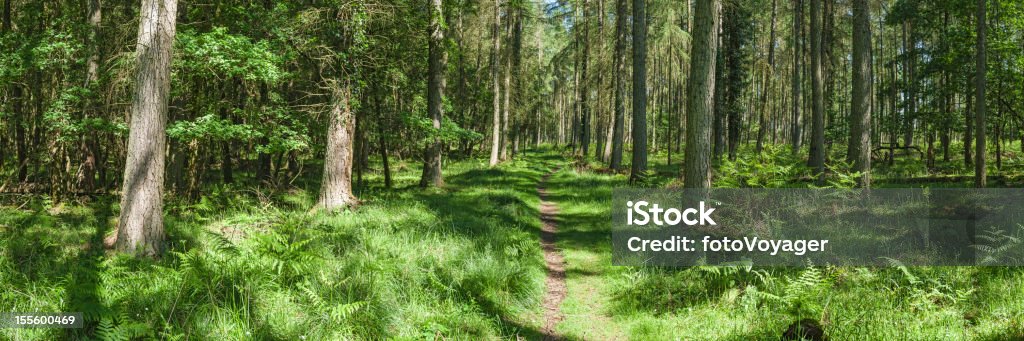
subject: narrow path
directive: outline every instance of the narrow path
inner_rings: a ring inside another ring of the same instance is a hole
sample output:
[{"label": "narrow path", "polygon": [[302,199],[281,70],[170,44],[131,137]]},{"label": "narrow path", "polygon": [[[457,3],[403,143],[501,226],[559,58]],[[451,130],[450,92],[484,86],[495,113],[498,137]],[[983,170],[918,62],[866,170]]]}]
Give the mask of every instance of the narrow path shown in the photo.
[{"label": "narrow path", "polygon": [[565,261],[563,255],[556,247],[556,235],[558,228],[556,222],[558,208],[556,204],[547,200],[548,194],[546,187],[548,179],[560,169],[556,168],[544,176],[538,184],[537,189],[541,202],[540,211],[542,224],[541,233],[541,243],[547,270],[545,284],[546,292],[543,300],[544,314],[544,324],[542,332],[545,336],[545,340],[556,340],[560,339],[555,330],[556,325],[564,319],[559,309],[567,293],[565,270]]}]

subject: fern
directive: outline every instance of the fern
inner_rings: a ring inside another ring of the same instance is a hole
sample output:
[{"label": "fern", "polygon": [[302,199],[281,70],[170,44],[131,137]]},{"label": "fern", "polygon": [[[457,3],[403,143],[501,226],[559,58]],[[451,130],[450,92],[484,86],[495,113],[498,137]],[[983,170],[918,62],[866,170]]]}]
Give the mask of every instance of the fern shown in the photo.
[{"label": "fern", "polygon": [[215,250],[221,253],[226,254],[231,256],[235,256],[239,255],[239,251],[237,247],[227,238],[220,234],[209,231],[206,231],[206,234],[211,240],[212,245]]},{"label": "fern", "polygon": [[884,257],[882,258],[886,260],[890,267],[893,267],[897,269],[903,274],[904,278],[911,286],[916,286],[922,282],[916,276],[911,273],[908,267],[898,260],[892,258]]},{"label": "fern", "polygon": [[980,265],[988,266],[1004,264],[1021,264],[1024,260],[1024,225],[1018,223],[1016,233],[1008,232],[993,226],[983,231],[976,238],[986,243],[970,246],[978,251],[978,261]]},{"label": "fern", "polygon": [[126,311],[122,311],[116,316],[102,316],[96,330],[96,336],[99,340],[108,341],[125,341],[140,338],[152,337],[152,331],[147,323],[132,321]]}]

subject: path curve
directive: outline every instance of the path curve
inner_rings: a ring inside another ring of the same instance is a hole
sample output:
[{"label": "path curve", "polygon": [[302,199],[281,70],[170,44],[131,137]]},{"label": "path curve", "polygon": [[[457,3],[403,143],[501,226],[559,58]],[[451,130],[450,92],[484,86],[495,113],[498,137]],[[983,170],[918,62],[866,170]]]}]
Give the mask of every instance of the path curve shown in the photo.
[{"label": "path curve", "polygon": [[546,292],[543,300],[544,316],[544,324],[542,332],[545,336],[545,340],[560,340],[554,328],[564,319],[559,309],[567,293],[565,278],[565,261],[563,255],[556,247],[556,234],[558,229],[556,219],[558,212],[558,205],[548,200],[548,193],[546,189],[546,184],[549,178],[560,169],[556,168],[543,176],[537,187],[537,191],[540,199],[540,217],[542,222],[541,233],[541,243],[547,270],[545,284]]}]

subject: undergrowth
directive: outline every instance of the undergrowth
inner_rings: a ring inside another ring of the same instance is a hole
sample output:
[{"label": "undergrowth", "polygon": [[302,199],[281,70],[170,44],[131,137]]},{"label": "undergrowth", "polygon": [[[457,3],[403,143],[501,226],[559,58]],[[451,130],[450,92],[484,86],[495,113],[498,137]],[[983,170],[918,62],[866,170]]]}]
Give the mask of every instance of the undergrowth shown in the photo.
[{"label": "undergrowth", "polygon": [[213,186],[195,201],[171,200],[167,208],[168,251],[157,260],[135,259],[102,249],[102,239],[116,228],[117,205],[112,198],[54,207],[44,198],[33,198],[23,207],[0,206],[0,287],[0,306],[5,311],[36,312],[83,312],[86,320],[82,329],[0,329],[0,339],[35,340],[68,339],[126,340],[130,339],[321,340],[398,338],[403,339],[494,339],[536,334],[516,319],[539,304],[543,285],[543,260],[536,238],[539,225],[535,184],[558,156],[538,154],[527,161],[511,161],[491,170],[475,159],[446,166],[446,189],[425,191],[414,188],[418,170],[408,169],[395,175],[398,189],[362,188],[362,206],[337,215],[307,215],[316,188],[276,190]]},{"label": "undergrowth", "polygon": [[[628,175],[587,171],[562,171],[552,181],[553,195],[565,213],[559,244],[566,254],[569,292],[590,292],[583,298],[568,297],[565,304],[566,321],[559,326],[560,331],[574,339],[614,339],[777,340],[790,323],[806,318],[821,322],[826,332],[837,340],[1024,340],[1024,270],[1002,267],[909,267],[896,263],[888,267],[839,267],[809,264],[805,267],[769,267],[745,265],[729,267],[698,266],[689,268],[629,267],[611,266],[609,208],[607,201],[612,188],[627,186]],[[716,183],[742,187],[810,187],[809,182],[782,181],[806,174],[802,165],[787,160],[788,150],[778,151],[768,150],[766,155],[780,154],[758,162],[756,156],[741,154],[737,161],[724,163],[717,173]],[[848,165],[832,162],[833,173],[828,176],[830,187],[848,188],[857,174],[847,171]],[[1019,235],[991,235],[994,244],[1018,241]],[[988,250],[992,257],[1016,257],[1020,255],[999,253],[998,246]],[[669,183],[673,180],[663,178],[669,172],[660,172],[651,182]]]}]

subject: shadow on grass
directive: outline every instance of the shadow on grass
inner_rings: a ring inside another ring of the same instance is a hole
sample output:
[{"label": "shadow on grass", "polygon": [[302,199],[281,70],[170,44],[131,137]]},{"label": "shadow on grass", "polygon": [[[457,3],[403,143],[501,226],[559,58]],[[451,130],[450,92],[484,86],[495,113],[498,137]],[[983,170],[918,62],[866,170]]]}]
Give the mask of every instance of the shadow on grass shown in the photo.
[{"label": "shadow on grass", "polygon": [[108,230],[106,222],[112,215],[109,202],[101,202],[93,205],[95,221],[93,225],[94,231],[86,243],[88,247],[80,252],[71,271],[71,280],[66,289],[65,311],[72,312],[82,312],[84,316],[86,325],[83,329],[66,329],[68,336],[84,337],[92,332],[101,316],[110,315],[110,309],[100,301],[99,292],[101,284],[100,272],[102,271],[100,264],[104,256],[104,248],[103,239]]},{"label": "shadow on grass", "polygon": [[[525,152],[516,159],[494,168],[472,169],[447,177],[444,189],[414,192],[414,198],[423,204],[443,222],[450,222],[453,226],[452,232],[468,239],[476,250],[494,249],[498,251],[491,255],[510,262],[524,264],[527,268],[542,270],[545,266],[539,251],[537,240],[540,229],[540,213],[538,209],[537,185],[541,177],[562,161],[561,156],[543,150]],[[485,315],[495,317],[504,333],[531,340],[545,340],[554,338],[536,327],[523,324],[518,317],[520,309],[509,307],[507,303],[497,302],[488,294],[485,286],[470,285],[464,287],[460,295],[475,303]],[[519,247],[520,242],[528,243],[538,252],[525,255],[500,252],[510,247]],[[411,187],[405,190],[415,190]]]}]

